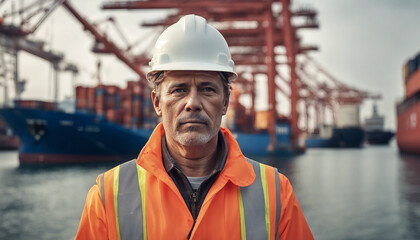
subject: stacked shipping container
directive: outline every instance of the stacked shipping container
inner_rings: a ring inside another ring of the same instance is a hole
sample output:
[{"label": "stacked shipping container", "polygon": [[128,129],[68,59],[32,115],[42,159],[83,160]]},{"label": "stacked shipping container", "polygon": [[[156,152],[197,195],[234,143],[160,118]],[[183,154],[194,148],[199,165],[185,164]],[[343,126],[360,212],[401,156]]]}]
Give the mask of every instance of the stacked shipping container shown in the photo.
[{"label": "stacked shipping container", "polygon": [[123,124],[125,127],[134,128],[139,127],[142,123],[143,116],[142,111],[143,89],[141,88],[139,83],[134,81],[128,81],[127,84],[127,88],[123,90]]},{"label": "stacked shipping container", "polygon": [[[144,124],[156,124],[156,118],[153,111],[153,105],[148,101],[143,100],[144,93],[148,92],[147,98],[150,98],[150,90],[143,89],[138,81],[128,81],[126,89],[121,89],[120,87],[113,85],[99,85],[95,87],[88,87],[78,86],[76,89],[76,111],[92,114],[106,118],[107,120],[124,126],[128,128],[139,128],[144,127]],[[147,102],[150,106],[144,106]]]},{"label": "stacked shipping container", "polygon": [[419,53],[411,59],[406,62],[403,69],[403,76],[405,83],[405,91],[406,97],[409,97],[413,95],[418,91],[420,90],[420,71],[416,71],[420,68],[420,53]]},{"label": "stacked shipping container", "polygon": [[53,110],[57,109],[55,103],[43,101],[35,100],[15,100],[14,103],[16,107],[34,109]]}]

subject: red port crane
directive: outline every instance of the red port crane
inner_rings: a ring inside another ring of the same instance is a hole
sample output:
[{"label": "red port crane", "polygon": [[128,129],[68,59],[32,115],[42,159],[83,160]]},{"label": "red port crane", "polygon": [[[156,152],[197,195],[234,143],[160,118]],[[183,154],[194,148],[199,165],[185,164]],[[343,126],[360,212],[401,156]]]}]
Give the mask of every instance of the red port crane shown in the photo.
[{"label": "red port crane", "polygon": [[[296,64],[296,55],[308,51],[318,49],[314,47],[304,47],[299,43],[300,39],[296,34],[297,29],[308,28],[317,28],[316,11],[309,9],[302,9],[292,12],[289,8],[290,0],[266,0],[262,1],[246,0],[240,1],[234,0],[216,1],[218,0],[195,1],[190,0],[178,1],[159,0],[157,1],[107,1],[102,5],[102,9],[125,9],[129,10],[140,9],[177,9],[176,13],[168,16],[164,19],[146,23],[142,26],[167,26],[174,23],[180,16],[190,13],[198,14],[215,23],[220,25],[219,30],[223,34],[232,50],[233,59],[238,67],[238,72],[247,72],[254,76],[258,72],[262,72],[266,75],[268,83],[268,98],[269,118],[268,131],[270,135],[270,142],[268,149],[273,150],[276,145],[276,132],[275,128],[278,116],[276,98],[276,93],[279,89],[276,83],[277,69],[278,63],[275,48],[285,46],[290,75],[289,80],[291,92],[290,96],[291,112],[291,124],[292,148],[297,147],[297,141],[299,133],[298,124],[298,117],[296,106],[298,99],[295,68]],[[304,17],[308,20],[303,24],[295,26],[291,23],[291,17]],[[281,12],[274,12],[273,4],[282,4]],[[244,23],[245,27],[236,27],[235,23]],[[244,86],[244,81],[249,81],[245,80],[240,83]],[[240,50],[234,51],[233,47]],[[255,99],[255,94],[250,95]],[[255,110],[249,113],[254,114]],[[241,91],[245,93],[250,91]]]}]

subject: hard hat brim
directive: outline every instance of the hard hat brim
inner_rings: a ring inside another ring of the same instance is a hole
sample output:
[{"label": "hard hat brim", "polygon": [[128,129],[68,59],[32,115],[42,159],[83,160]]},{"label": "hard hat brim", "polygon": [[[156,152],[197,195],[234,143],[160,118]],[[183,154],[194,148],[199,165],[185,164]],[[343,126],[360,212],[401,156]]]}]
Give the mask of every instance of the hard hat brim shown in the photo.
[{"label": "hard hat brim", "polygon": [[223,72],[228,73],[230,82],[231,81],[233,81],[237,78],[237,74],[233,71],[231,67],[224,66],[216,64],[203,63],[197,62],[178,62],[174,63],[160,64],[158,68],[153,69],[147,73],[147,79],[150,81],[153,74],[160,71],[206,71]]}]

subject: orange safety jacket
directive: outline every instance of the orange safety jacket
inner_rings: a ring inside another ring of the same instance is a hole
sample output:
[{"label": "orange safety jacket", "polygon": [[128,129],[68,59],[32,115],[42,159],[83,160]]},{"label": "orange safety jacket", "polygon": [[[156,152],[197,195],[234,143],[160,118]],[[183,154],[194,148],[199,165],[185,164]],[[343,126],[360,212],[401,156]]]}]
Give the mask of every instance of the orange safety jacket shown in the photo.
[{"label": "orange safety jacket", "polygon": [[97,184],[92,187],[88,194],[76,238],[77,239],[187,239],[190,233],[190,239],[278,239],[309,240],[313,237],[287,178],[281,174],[274,168],[245,158],[232,134],[227,129],[221,128],[228,146],[228,154],[225,166],[207,194],[195,222],[179,191],[163,166],[161,148],[161,140],[164,133],[163,125],[159,124],[140,153],[136,161],[127,162],[108,171],[97,178]]}]

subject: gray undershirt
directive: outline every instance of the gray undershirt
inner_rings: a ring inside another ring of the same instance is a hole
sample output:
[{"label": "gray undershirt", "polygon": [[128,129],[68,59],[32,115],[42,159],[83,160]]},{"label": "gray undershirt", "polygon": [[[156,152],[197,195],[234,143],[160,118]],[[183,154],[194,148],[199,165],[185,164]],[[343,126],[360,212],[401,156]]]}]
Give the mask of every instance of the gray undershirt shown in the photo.
[{"label": "gray undershirt", "polygon": [[193,190],[197,190],[198,188],[201,184],[208,176],[200,177],[188,177],[187,175],[187,178],[189,181],[193,189]]}]

